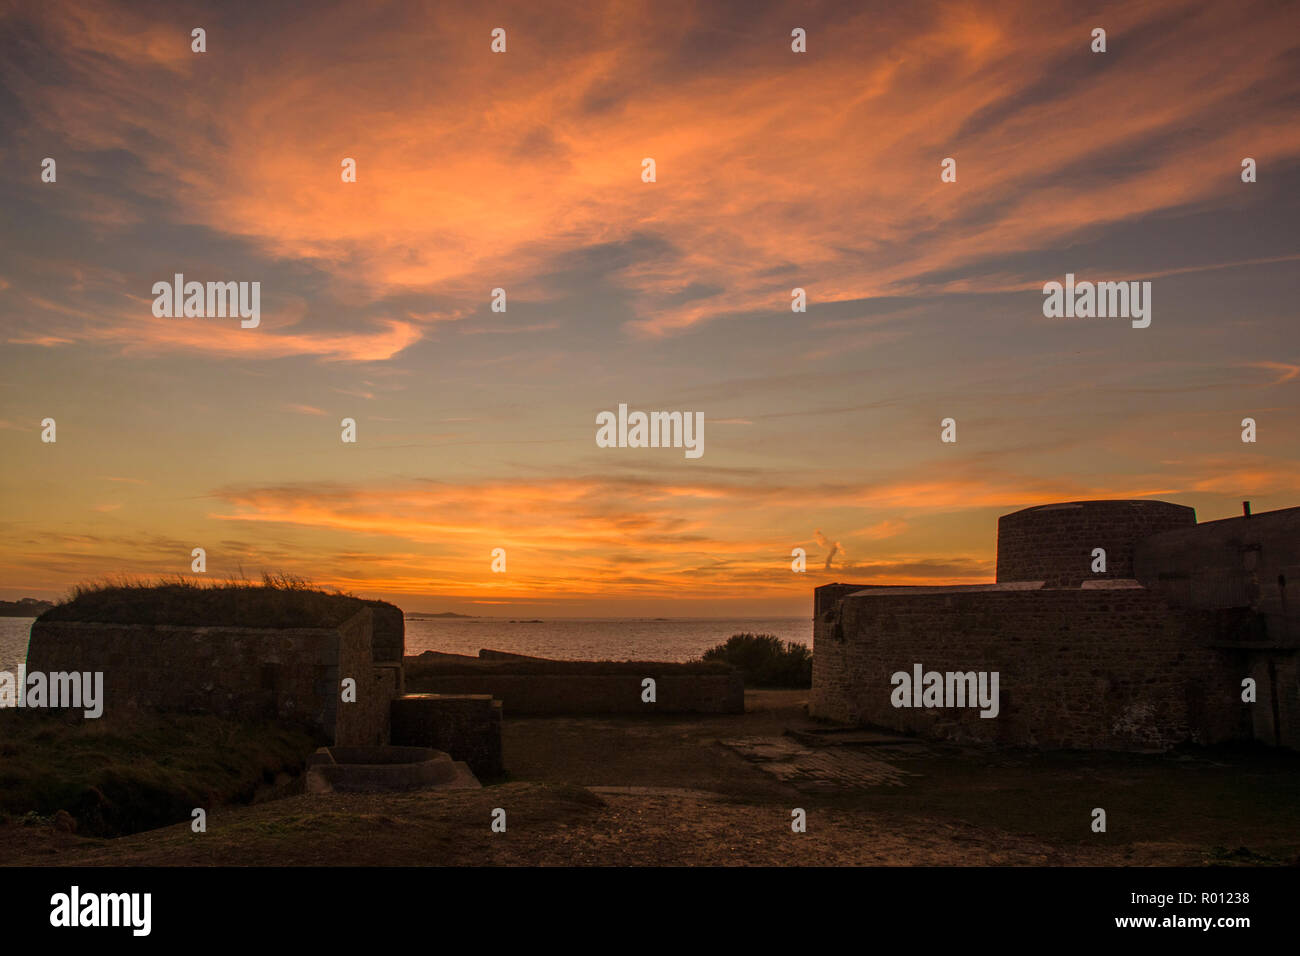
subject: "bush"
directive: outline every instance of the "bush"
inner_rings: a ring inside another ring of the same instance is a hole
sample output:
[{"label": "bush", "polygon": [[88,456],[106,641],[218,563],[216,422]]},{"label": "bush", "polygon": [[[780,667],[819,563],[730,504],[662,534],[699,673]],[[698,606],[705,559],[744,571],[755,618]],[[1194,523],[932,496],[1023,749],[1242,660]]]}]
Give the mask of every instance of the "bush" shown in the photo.
[{"label": "bush", "polygon": [[812,654],[805,645],[794,642],[785,642],[770,634],[739,633],[734,635],[725,643],[704,653],[702,660],[724,662],[742,671],[747,686],[809,688],[812,682]]}]

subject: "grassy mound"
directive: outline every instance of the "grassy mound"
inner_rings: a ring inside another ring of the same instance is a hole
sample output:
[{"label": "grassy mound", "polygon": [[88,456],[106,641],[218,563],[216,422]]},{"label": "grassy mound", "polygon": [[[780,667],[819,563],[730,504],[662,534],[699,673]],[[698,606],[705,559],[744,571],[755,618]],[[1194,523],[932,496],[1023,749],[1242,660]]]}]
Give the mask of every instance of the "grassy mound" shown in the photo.
[{"label": "grassy mound", "polygon": [[169,582],[118,580],[82,586],[74,590],[69,600],[42,613],[40,620],[145,625],[275,627],[334,627],[360,612],[365,603],[349,595],[317,589],[302,579],[281,575],[265,575],[261,584],[231,581],[212,584],[181,579]]},{"label": "grassy mound", "polygon": [[63,714],[9,709],[0,710],[0,816],[15,822],[48,823],[61,809],[76,819],[78,833],[111,837],[189,820],[193,809],[250,801],[259,786],[273,780],[279,772],[299,773],[317,744],[307,733],[271,724],[241,723],[208,716],[142,714],[127,725],[119,721],[112,726]]}]

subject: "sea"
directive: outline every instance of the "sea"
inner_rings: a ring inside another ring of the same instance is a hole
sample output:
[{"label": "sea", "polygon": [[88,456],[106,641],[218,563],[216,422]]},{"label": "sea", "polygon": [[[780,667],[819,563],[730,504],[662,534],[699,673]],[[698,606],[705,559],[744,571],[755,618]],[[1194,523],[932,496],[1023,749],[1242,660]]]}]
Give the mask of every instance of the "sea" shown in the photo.
[{"label": "sea", "polygon": [[[406,655],[417,655],[427,650],[476,656],[484,648],[539,657],[569,660],[640,660],[685,661],[694,659],[738,632],[763,633],[812,647],[812,618],[588,618],[512,619],[496,617],[454,618],[432,618],[416,616],[406,616]],[[15,673],[25,660],[32,618],[0,617],[0,670]]]}]

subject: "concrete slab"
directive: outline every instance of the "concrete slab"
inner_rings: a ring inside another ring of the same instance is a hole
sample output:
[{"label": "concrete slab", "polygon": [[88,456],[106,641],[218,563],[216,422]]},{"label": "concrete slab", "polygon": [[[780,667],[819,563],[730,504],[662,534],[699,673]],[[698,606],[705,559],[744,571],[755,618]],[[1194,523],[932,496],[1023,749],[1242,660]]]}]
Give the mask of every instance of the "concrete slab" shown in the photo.
[{"label": "concrete slab", "polygon": [[749,737],[720,740],[721,745],[730,749],[765,772],[803,792],[831,792],[875,786],[903,786],[905,777],[914,775],[875,757],[870,753],[846,747],[818,748],[807,746],[788,736],[778,737]]}]

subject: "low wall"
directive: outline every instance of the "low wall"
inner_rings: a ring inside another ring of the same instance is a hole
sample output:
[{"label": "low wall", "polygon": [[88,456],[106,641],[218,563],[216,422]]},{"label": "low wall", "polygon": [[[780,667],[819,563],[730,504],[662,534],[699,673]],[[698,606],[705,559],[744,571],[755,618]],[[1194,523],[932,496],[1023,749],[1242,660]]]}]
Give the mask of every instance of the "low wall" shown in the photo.
[{"label": "low wall", "polygon": [[[674,712],[691,713],[744,713],[744,683],[740,672],[696,665],[572,662],[505,661],[460,665],[415,664],[418,658],[409,658],[406,671],[406,691],[445,694],[488,694],[500,700],[507,715]],[[656,702],[642,702],[642,680],[648,677],[656,680]]]},{"label": "low wall", "polygon": [[[1213,648],[1217,619],[1209,612],[1172,607],[1142,587],[1122,587],[1081,589],[993,588],[978,589],[880,588],[842,598],[837,609],[826,608],[815,623],[813,688],[809,706],[812,715],[849,723],[870,724],[934,737],[1049,748],[1162,750],[1182,742],[1211,743],[1250,735],[1249,723],[1258,716],[1240,700],[1240,682],[1248,673],[1240,652]],[[892,675],[918,663],[927,671],[999,671],[1000,713],[996,718],[980,718],[978,708],[896,708],[891,705]]]}]

